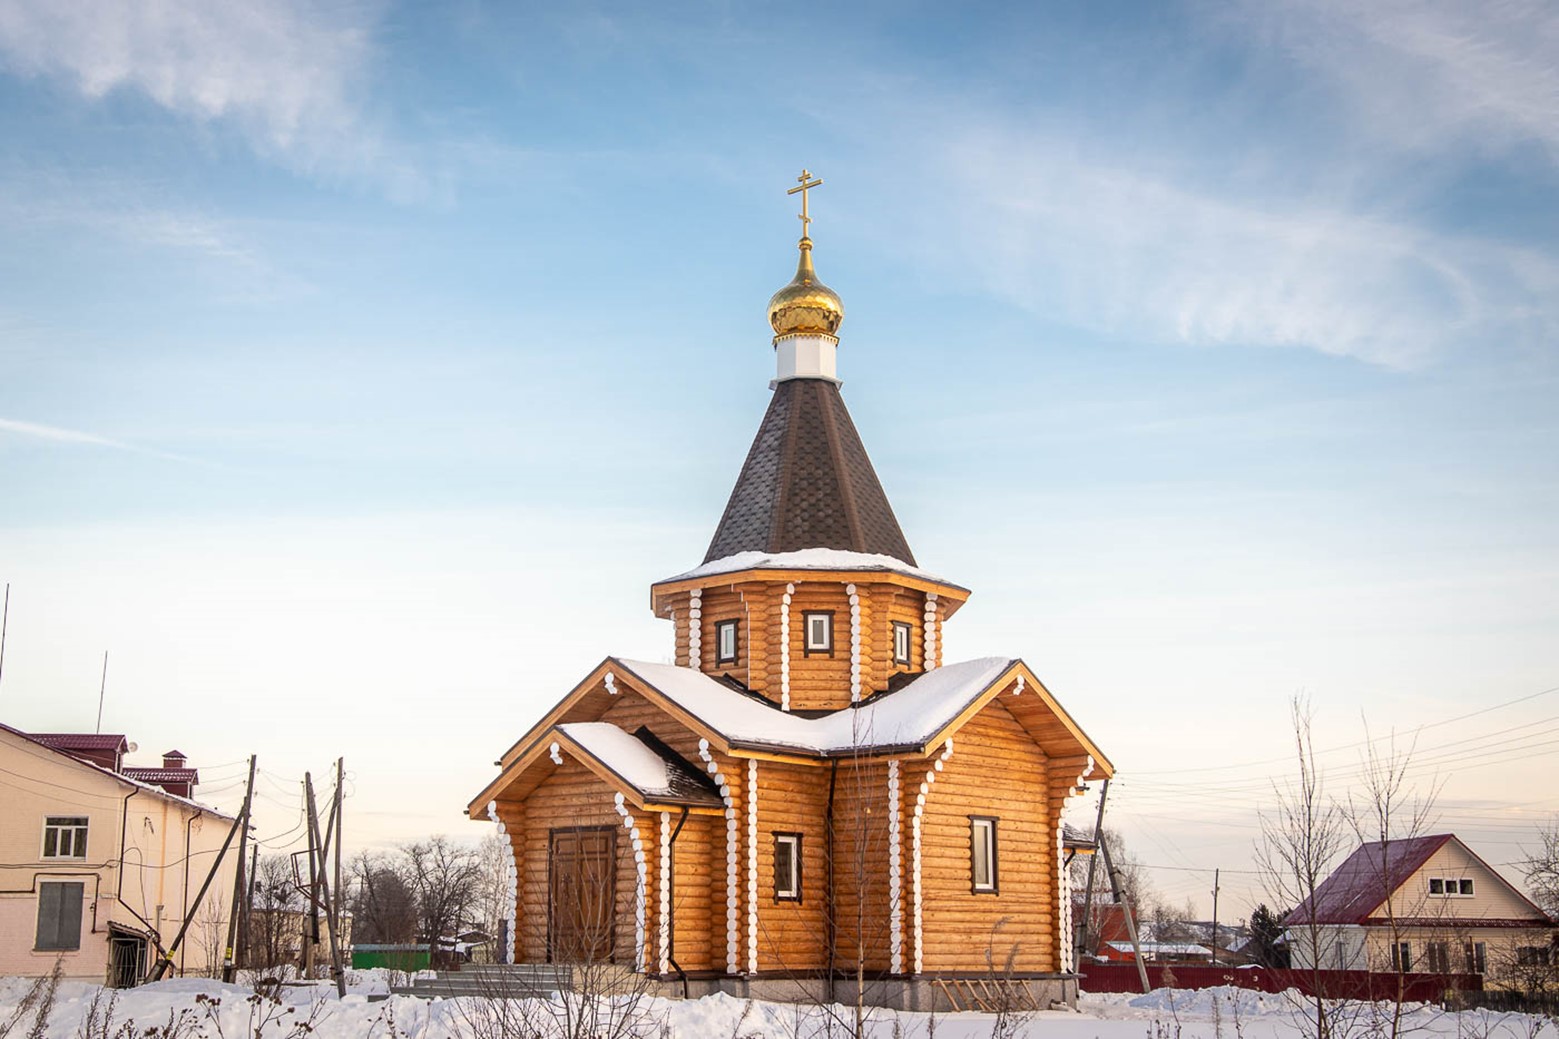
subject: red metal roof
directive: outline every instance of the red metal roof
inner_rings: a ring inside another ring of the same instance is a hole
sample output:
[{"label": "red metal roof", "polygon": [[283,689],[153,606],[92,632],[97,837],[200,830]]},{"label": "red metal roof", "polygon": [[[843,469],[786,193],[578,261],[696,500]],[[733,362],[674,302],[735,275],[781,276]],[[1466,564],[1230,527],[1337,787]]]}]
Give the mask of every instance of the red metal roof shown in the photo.
[{"label": "red metal roof", "polygon": [[1388,896],[1410,878],[1437,851],[1454,837],[1451,833],[1415,838],[1363,844],[1317,887],[1312,897],[1290,912],[1284,922],[1287,927],[1310,923],[1333,924],[1363,924]]},{"label": "red metal roof", "polygon": [[166,783],[198,783],[198,770],[191,768],[172,768],[125,766],[120,770],[126,777],[144,782],[161,784]]},{"label": "red metal roof", "polygon": [[65,750],[98,751],[113,751],[124,752],[128,750],[128,743],[125,735],[121,734],[47,733],[27,733],[28,738],[54,749]]}]

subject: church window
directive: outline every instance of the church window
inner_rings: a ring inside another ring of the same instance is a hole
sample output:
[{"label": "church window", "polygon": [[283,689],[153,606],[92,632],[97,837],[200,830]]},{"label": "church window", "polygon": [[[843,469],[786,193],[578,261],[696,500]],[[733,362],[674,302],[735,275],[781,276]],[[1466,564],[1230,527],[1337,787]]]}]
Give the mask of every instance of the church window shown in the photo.
[{"label": "church window", "polygon": [[42,857],[46,859],[84,859],[87,853],[86,846],[89,821],[87,817],[45,817]]},{"label": "church window", "polygon": [[802,834],[790,832],[774,833],[775,901],[801,901],[802,879]]},{"label": "church window", "polygon": [[971,889],[973,893],[998,893],[997,819],[991,817],[971,816]]},{"label": "church window", "polygon": [[80,949],[84,886],[83,882],[39,882],[38,887],[38,909],[35,951],[66,951]]},{"label": "church window", "polygon": [[716,625],[717,663],[736,663],[738,650],[738,621],[734,620],[719,621]]},{"label": "church window", "polygon": [[804,621],[804,650],[806,654],[819,653],[833,653],[833,613],[829,611],[805,611],[803,615]]},{"label": "church window", "polygon": [[893,659],[895,664],[911,664],[911,625],[904,622],[893,622]]}]

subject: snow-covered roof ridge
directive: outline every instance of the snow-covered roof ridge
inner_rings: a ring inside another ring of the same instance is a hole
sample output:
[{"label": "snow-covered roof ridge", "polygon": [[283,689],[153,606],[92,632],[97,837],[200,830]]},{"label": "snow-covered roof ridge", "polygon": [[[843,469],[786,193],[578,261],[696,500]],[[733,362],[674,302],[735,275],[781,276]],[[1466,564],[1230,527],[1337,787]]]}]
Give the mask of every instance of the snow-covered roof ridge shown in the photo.
[{"label": "snow-covered roof ridge", "polygon": [[659,583],[666,583],[755,569],[788,570],[841,570],[893,572],[941,584],[953,585],[945,579],[890,555],[823,548],[811,548],[801,550],[773,553],[758,551],[744,551],[707,562],[689,571],[670,577]]},{"label": "snow-covered roof ridge", "polygon": [[669,795],[671,791],[671,771],[669,763],[641,741],[612,723],[604,722],[577,722],[560,724],[558,729],[643,793]]},{"label": "snow-covered roof ridge", "polygon": [[700,671],[685,667],[614,658],[618,665],[650,685],[735,745],[797,750],[827,756],[866,749],[919,746],[928,743],[1018,662],[1016,658],[988,657],[946,665],[916,677],[895,692],[874,699],[858,707],[847,707],[821,717],[811,718],[788,713],[734,689]]},{"label": "snow-covered roof ridge", "polygon": [[711,785],[687,762],[665,747],[658,749],[636,734],[631,734],[611,722],[575,722],[556,725],[557,731],[632,787],[645,799],[717,806],[721,803]]}]

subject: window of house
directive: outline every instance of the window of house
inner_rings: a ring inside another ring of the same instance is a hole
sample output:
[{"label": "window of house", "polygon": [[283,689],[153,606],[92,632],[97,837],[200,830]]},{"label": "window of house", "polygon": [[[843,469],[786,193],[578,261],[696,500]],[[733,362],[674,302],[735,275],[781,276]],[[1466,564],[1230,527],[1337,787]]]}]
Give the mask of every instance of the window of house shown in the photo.
[{"label": "window of house", "polygon": [[775,901],[801,901],[802,881],[802,835],[798,833],[774,833]]},{"label": "window of house", "polygon": [[735,619],[717,622],[716,627],[717,663],[733,663],[737,660],[738,650],[738,623]]},{"label": "window of house", "polygon": [[1474,883],[1471,878],[1433,877],[1428,879],[1429,895],[1456,896],[1472,896],[1474,892]]},{"label": "window of house", "polygon": [[79,949],[85,884],[81,882],[53,882],[46,881],[38,883],[38,912],[35,951],[65,951]]},{"label": "window of house", "polygon": [[1391,971],[1399,973],[1406,973],[1412,971],[1412,961],[1410,943],[1405,942],[1391,944]]},{"label": "window of house", "polygon": [[893,658],[895,664],[911,664],[911,624],[904,622],[893,622]]},{"label": "window of house", "polygon": [[975,893],[998,893],[997,818],[971,816],[971,890]]},{"label": "window of house", "polygon": [[86,849],[88,826],[88,817],[45,817],[42,857],[46,859],[64,858],[84,859],[87,853]]},{"label": "window of house", "polygon": [[814,652],[831,653],[833,649],[833,612],[815,611],[807,611],[803,613],[804,625],[804,651],[809,654]]},{"label": "window of house", "polygon": [[1548,947],[1540,946],[1522,946],[1516,948],[1516,961],[1518,966],[1548,966],[1551,962],[1551,951]]},{"label": "window of house", "polygon": [[1487,957],[1486,942],[1468,942],[1464,947],[1466,970],[1469,973],[1484,974],[1487,969]]},{"label": "window of house", "polygon": [[1449,943],[1442,941],[1434,941],[1426,943],[1425,952],[1425,965],[1428,972],[1443,974],[1450,972],[1450,964]]}]

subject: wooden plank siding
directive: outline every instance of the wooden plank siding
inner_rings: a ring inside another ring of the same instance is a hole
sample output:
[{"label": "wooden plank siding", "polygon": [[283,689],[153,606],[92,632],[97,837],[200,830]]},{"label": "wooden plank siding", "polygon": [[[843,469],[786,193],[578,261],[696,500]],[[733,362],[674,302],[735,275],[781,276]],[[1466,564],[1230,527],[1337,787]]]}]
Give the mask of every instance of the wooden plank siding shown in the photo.
[{"label": "wooden plank siding", "polygon": [[[1060,969],[1056,892],[1057,880],[1056,814],[1046,758],[998,698],[967,723],[955,738],[955,749],[928,795],[924,812],[921,862],[923,893],[923,968],[926,972],[971,971],[1002,970],[1014,948],[1013,970],[1052,971]],[[970,816],[997,817],[997,894],[971,892]]]}]

